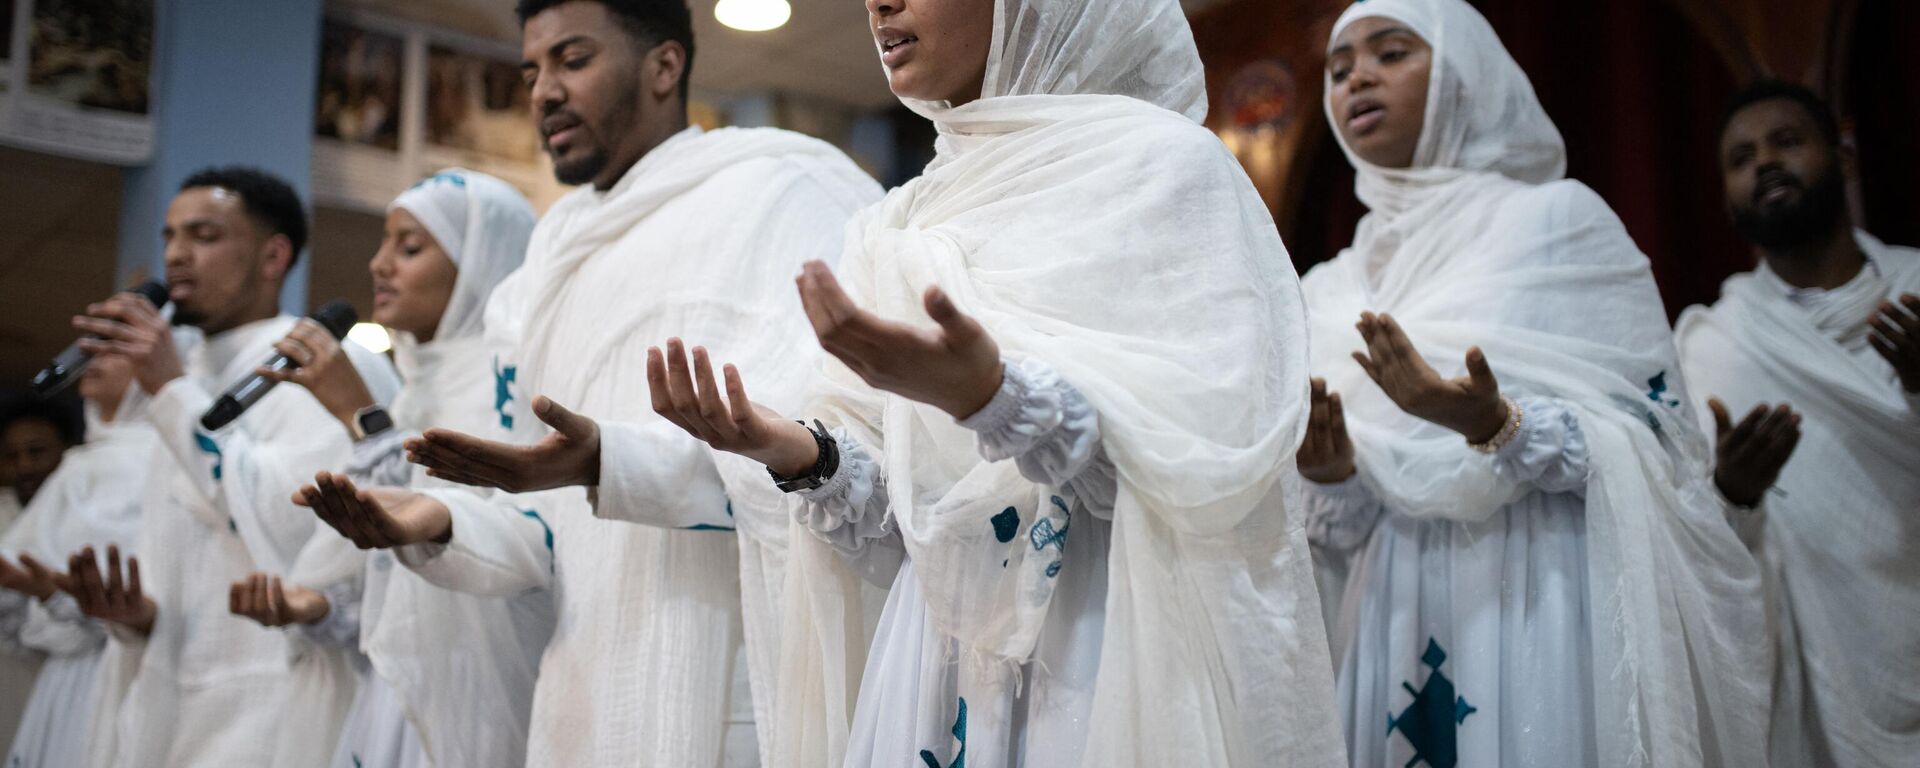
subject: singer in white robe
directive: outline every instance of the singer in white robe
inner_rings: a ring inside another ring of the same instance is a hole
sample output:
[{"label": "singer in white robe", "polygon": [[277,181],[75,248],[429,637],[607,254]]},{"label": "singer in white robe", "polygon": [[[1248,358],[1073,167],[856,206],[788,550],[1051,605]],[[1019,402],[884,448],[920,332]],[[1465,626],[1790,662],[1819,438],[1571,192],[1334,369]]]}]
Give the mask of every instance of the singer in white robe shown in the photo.
[{"label": "singer in white robe", "polygon": [[[556,203],[536,228],[525,265],[496,290],[486,312],[486,333],[501,356],[493,362],[502,422],[528,443],[547,431],[527,405],[540,394],[601,422],[601,486],[583,494],[576,488],[488,500],[457,492],[430,491],[453,512],[452,542],[403,547],[399,559],[437,585],[485,595],[551,588],[559,602],[559,624],[541,663],[527,757],[530,766],[609,764],[704,766],[753,762],[759,755],[751,733],[726,733],[728,724],[773,718],[770,672],[779,653],[774,619],[787,525],[763,469],[718,461],[707,447],[662,421],[650,410],[644,376],[646,347],[664,337],[721,338],[729,353],[772,361],[792,373],[796,399],[808,366],[804,321],[791,284],[801,262],[837,255],[849,216],[879,196],[878,187],[832,146],[781,130],[688,128],[652,149],[608,191],[582,187]],[[747,665],[739,667],[744,622]],[[536,509],[544,526],[522,514]]]},{"label": "singer in white robe", "polygon": [[1831,290],[1794,288],[1765,265],[1728,279],[1714,306],[1689,308],[1676,327],[1682,364],[1695,397],[1718,397],[1736,415],[1763,403],[1788,403],[1802,415],[1802,438],[1764,503],[1760,554],[1769,570],[1769,601],[1780,654],[1774,718],[1775,766],[1785,759],[1808,765],[1889,766],[1909,764],[1920,751],[1920,517],[1920,396],[1904,391],[1891,364],[1869,344],[1869,323],[1883,303],[1920,292],[1920,251],[1887,245],[1862,231],[1854,236],[1867,261],[1855,278]]},{"label": "singer in white robe", "polygon": [[[158,448],[157,439],[142,417],[145,398],[124,367],[116,379],[102,385],[126,388],[109,416],[91,399],[85,404],[87,442],[68,451],[61,464],[35,496],[25,515],[0,541],[0,554],[18,568],[22,553],[55,571],[64,570],[68,556],[86,545],[116,543],[128,550],[137,538],[149,467]],[[46,659],[31,686],[32,694],[6,759],[8,766],[84,766],[89,732],[97,708],[95,674],[106,646],[106,629],[96,620],[80,615],[71,596],[56,591],[46,600],[23,600],[24,617],[15,634],[3,640],[45,654]],[[102,369],[110,363],[96,361]]]},{"label": "singer in white robe", "polygon": [[[271,344],[285,336],[297,318],[281,314],[207,337],[182,355],[186,374],[158,389],[146,413],[160,439],[138,544],[146,592],[159,606],[148,637],[115,625],[101,674],[104,713],[94,727],[92,764],[122,766],[326,766],[354,689],[349,657],[288,632],[265,628],[228,612],[229,584],[253,571],[281,573],[302,584],[329,585],[358,577],[365,559],[289,497],[317,469],[345,467],[351,455],[349,438],[320,404],[298,387],[277,386],[234,422],[209,434],[198,423],[219,393],[274,355]],[[391,399],[399,384],[390,362],[356,344],[346,344],[353,363],[377,398]]]},{"label": "singer in white robe", "polygon": [[[1343,401],[1358,473],[1336,485],[1308,485],[1309,526],[1330,587],[1342,714],[1353,765],[1380,768],[1411,764],[1494,766],[1764,765],[1766,674],[1756,566],[1726,521],[1727,511],[1707,482],[1708,445],[1694,422],[1652,272],[1613,212],[1589,188],[1564,178],[1564,145],[1525,77],[1485,20],[1463,0],[1377,0],[1353,5],[1334,26],[1333,41],[1362,19],[1391,22],[1354,45],[1356,54],[1394,62],[1373,45],[1398,27],[1432,49],[1424,119],[1410,168],[1387,168],[1368,162],[1339,133],[1369,210],[1350,247],[1304,280],[1313,326],[1314,370]],[[1507,402],[1509,441],[1490,455],[1475,452],[1460,432],[1408,414],[1349,355],[1370,348],[1354,325],[1364,312],[1389,313],[1421,357],[1444,377],[1457,376],[1478,346]],[[1335,63],[1329,63],[1328,118],[1345,127],[1351,115],[1334,112]],[[1370,64],[1366,77],[1387,81],[1389,64]],[[1359,65],[1338,64],[1343,78],[1362,78]]]},{"label": "singer in white robe", "polygon": [[[517,766],[525,763],[527,728],[538,662],[553,624],[552,596],[539,589],[514,597],[477,596],[436,587],[397,563],[389,550],[370,553],[362,591],[348,600],[341,593],[317,633],[347,637],[372,663],[347,718],[333,764],[337,768],[435,766]],[[459,168],[437,173],[400,196],[389,207],[410,213],[457,268],[451,296],[428,343],[402,331],[394,334],[394,358],[405,384],[389,410],[395,428],[356,442],[347,476],[368,486],[447,487],[405,461],[401,442],[429,427],[446,427],[476,434],[499,433],[492,356],[482,335],[482,313],[491,291],[522,262],[536,217],[525,197],[501,180]]]},{"label": "singer in white robe", "polygon": [[[960,57],[920,49],[910,71],[888,56],[895,94],[939,126],[938,156],[925,173],[855,219],[837,277],[812,264],[801,283],[819,340],[841,359],[826,363],[816,397],[786,417],[820,418],[838,442],[838,467],[790,507],[809,535],[794,537],[780,715],[807,722],[791,765],[902,766],[1330,766],[1342,763],[1328,654],[1301,519],[1288,500],[1307,398],[1305,317],[1297,280],[1265,207],[1229,151],[1197,122],[1207,112],[1202,67],[1180,5],[1172,0],[1001,0],[969,9],[897,19],[869,4],[883,48],[979,32],[971,50],[992,51],[969,83]],[[1003,363],[971,416],[934,403],[938,373],[972,361],[984,335]],[[914,349],[878,348],[858,366],[899,364],[884,375],[855,375],[842,344],[865,345],[822,328],[831,315]],[[861,610],[849,572],[892,586],[870,649],[858,648]],[[774,379],[714,351],[711,361],[735,363],[748,391]],[[925,400],[874,388],[912,378]],[[761,416],[749,433],[778,427],[799,440],[790,423]]]}]

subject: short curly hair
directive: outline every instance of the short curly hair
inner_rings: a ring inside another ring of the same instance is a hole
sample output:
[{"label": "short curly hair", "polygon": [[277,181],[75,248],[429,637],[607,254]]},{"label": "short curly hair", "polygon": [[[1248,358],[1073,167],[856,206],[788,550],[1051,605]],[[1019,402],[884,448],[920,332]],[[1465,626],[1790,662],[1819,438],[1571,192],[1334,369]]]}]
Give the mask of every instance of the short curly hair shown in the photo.
[{"label": "short curly hair", "polygon": [[297,192],[285,180],[257,168],[242,166],[228,166],[203,169],[189,176],[180,186],[181,191],[199,188],[221,188],[237,194],[251,217],[270,232],[286,236],[291,243],[292,257],[289,268],[296,264],[307,243],[309,230],[306,210]]},{"label": "short curly hair", "polygon": [[522,26],[532,17],[551,8],[571,2],[599,2],[618,21],[622,29],[644,48],[650,48],[668,41],[679,42],[686,51],[685,62],[679,84],[682,106],[686,103],[694,62],[695,46],[691,12],[686,0],[520,0],[515,9]]}]

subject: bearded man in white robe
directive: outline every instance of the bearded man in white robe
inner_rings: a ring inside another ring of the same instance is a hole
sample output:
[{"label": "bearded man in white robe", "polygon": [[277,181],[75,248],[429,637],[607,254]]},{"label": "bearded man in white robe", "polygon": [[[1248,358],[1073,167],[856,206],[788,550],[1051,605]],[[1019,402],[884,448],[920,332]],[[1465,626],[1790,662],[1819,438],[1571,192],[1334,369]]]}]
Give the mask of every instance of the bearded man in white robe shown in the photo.
[{"label": "bearded man in white robe", "polygon": [[1676,336],[1686,377],[1707,402],[1720,437],[1715,478],[1727,499],[1747,509],[1742,531],[1765,563],[1770,630],[1777,643],[1771,750],[1774,765],[1892,766],[1910,764],[1920,747],[1920,493],[1920,251],[1885,245],[1850,223],[1843,187],[1855,161],[1828,106],[1803,86],[1763,81],[1737,95],[1726,117],[1719,150],[1728,206],[1737,227],[1764,257],[1757,269],[1729,278],[1716,305],[1690,308],[1680,319]]},{"label": "bearded man in white robe", "polygon": [[501,425],[525,438],[512,445],[436,428],[407,446],[433,477],[520,494],[488,499],[460,490],[414,495],[335,484],[319,488],[324,519],[372,546],[398,546],[398,559],[438,586],[489,595],[550,587],[559,605],[559,622],[541,663],[528,744],[528,765],[712,766],[765,759],[746,723],[767,723],[779,647],[775,620],[788,524],[762,468],[717,455],[652,412],[645,378],[647,346],[669,336],[719,338],[726,354],[787,372],[788,402],[797,402],[815,354],[792,282],[804,261],[837,256],[851,214],[881,196],[878,187],[830,145],[785,131],[688,127],[684,80],[694,57],[690,13],[682,2],[523,2],[523,66],[558,179],[583,187],[556,203],[535,229],[526,260],[490,297],[484,324],[498,356],[493,362]]}]

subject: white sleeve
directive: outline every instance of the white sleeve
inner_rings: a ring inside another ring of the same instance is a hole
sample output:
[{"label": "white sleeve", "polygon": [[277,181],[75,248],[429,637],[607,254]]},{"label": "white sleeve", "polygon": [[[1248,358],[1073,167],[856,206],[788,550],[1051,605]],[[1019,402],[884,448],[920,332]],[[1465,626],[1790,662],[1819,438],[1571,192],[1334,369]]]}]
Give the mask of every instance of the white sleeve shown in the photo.
[{"label": "white sleeve", "polygon": [[1101,446],[1099,419],[1088,399],[1042,360],[1004,361],[1002,384],[990,401],[978,412],[959,423],[977,433],[979,454],[989,462],[1012,458],[1026,480],[1064,490],[1097,518],[1110,519],[1117,495],[1117,471]]},{"label": "white sleeve", "polygon": [[880,467],[867,448],[843,428],[829,430],[838,445],[839,466],[820,488],[798,492],[800,503],[794,505],[793,512],[798,523],[819,539],[833,546],[850,568],[864,580],[882,588],[890,586],[905,555],[905,549],[895,530],[889,510],[886,483]]},{"label": "white sleeve", "polygon": [[509,597],[551,587],[555,568],[552,531],[540,512],[542,499],[566,490],[520,495],[496,494],[487,498],[468,490],[435,490],[423,492],[448,506],[453,519],[452,534],[447,544],[428,543],[395,548],[396,559],[434,585],[455,591],[484,596]]},{"label": "white sleeve", "polygon": [[1519,433],[1495,455],[1494,471],[1505,479],[1549,493],[1574,493],[1583,495],[1589,478],[1588,451],[1585,437],[1576,415],[1559,400],[1539,397],[1525,397],[1514,400],[1522,412],[1523,425]]},{"label": "white sleeve", "polygon": [[313,540],[317,522],[314,512],[291,502],[292,491],[312,479],[314,472],[339,467],[349,453],[347,433],[319,404],[296,387],[272,392],[227,428],[211,433],[199,428],[198,419],[215,398],[197,383],[184,377],[167,384],[154,397],[147,413],[166,447],[205,506],[187,505],[203,512],[214,510],[227,516],[225,520],[202,520],[212,526],[227,526],[238,533],[261,569],[290,575],[304,548]]},{"label": "white sleeve", "polygon": [[596,517],[664,528],[702,530],[732,530],[735,526],[725,489],[708,446],[663,419],[645,423],[607,422],[600,423],[601,457],[600,485],[587,491]]},{"label": "white sleeve", "polygon": [[72,597],[61,591],[46,601],[30,601],[25,622],[20,631],[20,641],[27,647],[55,656],[70,656],[79,655],[102,647],[105,642],[105,630],[95,621],[80,614]]},{"label": "white sleeve", "polygon": [[1370,536],[1384,510],[1377,498],[1357,473],[1341,483],[1324,484],[1311,481],[1302,483],[1305,506],[1305,526],[1310,542],[1321,549],[1333,552],[1349,552],[1362,546]]}]

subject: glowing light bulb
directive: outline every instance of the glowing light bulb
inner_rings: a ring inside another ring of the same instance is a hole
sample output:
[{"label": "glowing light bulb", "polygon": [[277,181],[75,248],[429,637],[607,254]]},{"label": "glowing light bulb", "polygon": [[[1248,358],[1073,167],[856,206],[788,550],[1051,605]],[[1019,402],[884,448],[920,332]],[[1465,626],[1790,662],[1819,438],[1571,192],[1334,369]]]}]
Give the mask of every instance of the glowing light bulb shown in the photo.
[{"label": "glowing light bulb", "polygon": [[358,344],[375,353],[386,353],[392,347],[390,334],[387,329],[377,323],[361,322],[351,327],[347,334],[347,339]]},{"label": "glowing light bulb", "polygon": [[791,7],[786,0],[719,0],[714,9],[715,18],[724,25],[737,30],[753,32],[768,31],[784,26],[791,17]]}]

